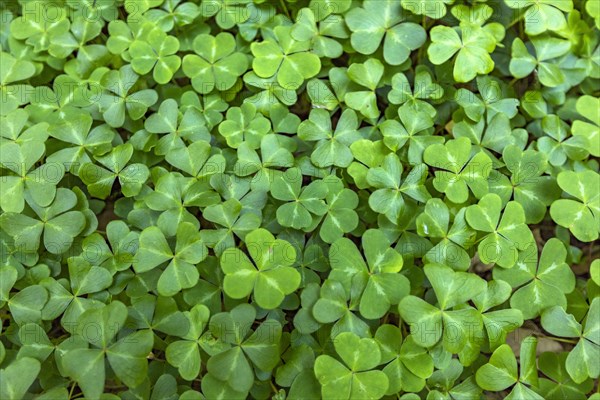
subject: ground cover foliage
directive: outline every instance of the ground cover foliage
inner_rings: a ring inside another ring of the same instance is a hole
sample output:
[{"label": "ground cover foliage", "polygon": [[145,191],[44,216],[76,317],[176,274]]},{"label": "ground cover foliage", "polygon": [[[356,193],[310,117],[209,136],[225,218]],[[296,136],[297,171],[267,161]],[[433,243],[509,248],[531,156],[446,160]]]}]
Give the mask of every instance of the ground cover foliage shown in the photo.
[{"label": "ground cover foliage", "polygon": [[600,2],[593,0],[52,0],[0,0],[0,329],[0,399],[356,399],[599,399],[597,380],[600,374],[600,267],[597,242],[600,229],[600,84]]}]

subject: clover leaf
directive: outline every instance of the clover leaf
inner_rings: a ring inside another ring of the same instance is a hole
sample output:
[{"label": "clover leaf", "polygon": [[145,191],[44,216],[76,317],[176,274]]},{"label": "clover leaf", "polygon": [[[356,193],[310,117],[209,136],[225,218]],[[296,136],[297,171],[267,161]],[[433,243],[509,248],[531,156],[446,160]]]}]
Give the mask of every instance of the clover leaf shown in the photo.
[{"label": "clover leaf", "polygon": [[[267,319],[252,331],[251,327],[256,317],[256,311],[250,304],[240,304],[229,311],[217,314],[212,317],[209,324],[211,336],[217,339],[218,343],[225,346],[215,349],[212,356],[207,362],[208,376],[214,378],[219,386],[229,387],[229,392],[242,392],[241,398],[245,397],[243,392],[248,392],[253,385],[254,379],[253,366],[263,371],[270,372],[279,362],[279,342],[282,334],[280,323],[272,319]],[[206,393],[203,381],[203,391]],[[228,398],[232,398],[231,393]]]},{"label": "clover leaf", "polygon": [[[504,344],[494,351],[488,362],[478,369],[476,375],[477,384],[485,390],[492,391],[501,391],[514,386],[506,398],[513,399],[523,399],[540,400],[543,398],[528,386],[536,387],[538,382],[537,369],[535,365],[535,350],[537,346],[537,339],[533,337],[526,337],[521,344],[520,358],[521,364],[519,370],[515,356],[510,346]],[[530,376],[530,370],[534,371],[535,375]]]},{"label": "clover leaf", "polygon": [[383,55],[386,62],[391,65],[401,65],[409,56],[411,51],[417,49],[423,45],[426,39],[426,33],[422,27],[412,22],[404,22],[403,12],[399,1],[391,1],[365,0],[362,5],[349,11],[346,17],[346,22],[352,32],[351,39],[352,46],[360,53],[368,55],[373,54],[379,47],[383,38]]},{"label": "clover leaf", "polygon": [[577,100],[576,106],[577,112],[587,119],[590,122],[578,120],[574,121],[572,125],[572,134],[575,136],[585,136],[590,144],[589,149],[590,154],[596,157],[600,157],[600,122],[595,114],[589,111],[598,108],[598,99],[591,96],[583,96]]},{"label": "clover leaf", "polygon": [[489,181],[490,192],[498,194],[504,201],[508,201],[511,197],[523,207],[527,223],[538,223],[543,219],[547,211],[547,207],[560,196],[560,191],[553,177],[542,175],[547,168],[547,160],[544,154],[530,150],[523,151],[514,145],[508,145],[503,152],[503,158],[511,174],[510,180],[504,175],[495,171],[490,174]]},{"label": "clover leaf", "polygon": [[452,225],[450,227],[450,212],[448,207],[444,202],[439,199],[434,198],[427,201],[424,212],[417,217],[416,222],[419,235],[432,238],[439,239],[439,242],[428,251],[423,258],[425,262],[443,264],[451,267],[456,270],[464,271],[468,269],[470,265],[470,257],[466,250],[474,244],[476,233],[467,225],[465,217],[465,210],[461,209],[454,217]]},{"label": "clover leaf", "polygon": [[324,215],[327,211],[327,207],[324,200],[326,198],[328,191],[327,185],[321,180],[317,180],[302,188],[302,172],[297,168],[292,168],[287,170],[284,174],[274,179],[271,186],[271,192],[274,198],[286,202],[277,208],[277,220],[282,226],[291,227],[295,229],[302,229],[310,226],[313,219],[313,215],[320,216]]},{"label": "clover leaf", "polygon": [[243,177],[248,176],[252,176],[251,186],[252,190],[263,191],[268,191],[274,179],[284,173],[279,168],[291,168],[294,163],[293,155],[289,149],[283,136],[272,134],[268,134],[262,137],[260,144],[260,154],[247,142],[241,143],[237,150],[237,161],[234,167],[235,174]]},{"label": "clover leaf", "polygon": [[112,147],[111,143],[116,133],[106,124],[92,128],[93,120],[91,116],[84,113],[78,113],[73,115],[74,119],[62,122],[52,127],[50,131],[51,136],[65,143],[62,148],[49,155],[46,160],[49,163],[61,163],[67,171],[76,174],[82,164],[92,162],[90,155],[105,155]]},{"label": "clover leaf", "polygon": [[434,369],[433,360],[426,350],[416,344],[412,336],[407,336],[403,341],[402,333],[398,327],[387,324],[380,326],[375,334],[374,338],[378,343],[380,347],[382,355],[382,363],[386,364],[382,371],[388,376],[389,384],[387,395],[397,393],[401,391],[410,392],[420,392],[426,385],[425,379],[431,375]]},{"label": "clover leaf", "polygon": [[381,167],[373,168],[369,169],[367,176],[367,182],[377,189],[369,196],[369,205],[373,211],[383,214],[394,223],[398,219],[402,212],[405,204],[404,195],[406,195],[413,199],[424,203],[431,197],[424,184],[427,174],[427,170],[422,163],[414,167],[406,176],[403,181],[401,177],[403,170],[402,165],[397,155],[390,153],[383,160]]},{"label": "clover leaf", "polygon": [[70,248],[75,237],[83,231],[86,225],[86,218],[82,212],[74,210],[77,203],[77,196],[73,191],[63,188],[58,188],[52,202],[46,207],[40,206],[27,197],[27,202],[34,213],[21,213],[8,212],[0,215],[0,227],[14,239],[17,246],[23,246],[28,249],[38,250],[42,234],[44,247],[47,251],[53,254],[61,254]]},{"label": "clover leaf", "polygon": [[201,366],[200,341],[203,331],[209,320],[209,309],[205,306],[200,304],[195,306],[188,312],[184,314],[189,321],[190,330],[181,337],[185,340],[180,340],[170,343],[167,347],[165,352],[167,360],[170,364],[178,368],[179,372],[184,379],[191,380],[195,379],[199,375]]},{"label": "clover leaf", "polygon": [[201,231],[201,236],[208,246],[215,249],[218,255],[222,254],[225,249],[235,246],[234,234],[241,239],[245,238],[246,234],[260,227],[260,218],[254,213],[243,210],[243,205],[236,198],[231,198],[220,204],[210,205],[204,209],[203,216],[207,220],[215,223],[218,227],[214,230],[205,230]]},{"label": "clover leaf", "polygon": [[238,148],[243,143],[247,143],[253,149],[259,148],[261,140],[271,129],[270,121],[257,111],[256,107],[251,103],[245,103],[240,107],[232,107],[227,112],[226,120],[219,125],[219,133],[224,137],[229,145],[234,148]]},{"label": "clover leaf", "polygon": [[565,77],[559,66],[551,61],[567,53],[570,45],[568,41],[547,37],[542,38],[533,38],[531,43],[535,51],[535,57],[531,55],[526,46],[521,39],[517,38],[513,41],[511,50],[512,54],[511,62],[509,67],[512,75],[518,78],[524,78],[536,69],[540,82],[544,85],[550,87],[558,86],[565,82]]},{"label": "clover leaf", "polygon": [[133,70],[129,64],[123,67],[118,71],[110,71],[102,78],[102,85],[106,88],[107,92],[102,97],[100,101],[100,107],[103,112],[103,116],[106,122],[112,127],[121,127],[125,123],[126,113],[133,120],[138,120],[144,116],[149,107],[155,104],[158,99],[156,92],[151,89],[144,89],[130,94],[129,92],[138,81],[139,77]]},{"label": "clover leaf", "polygon": [[251,46],[252,53],[255,57],[252,64],[255,73],[262,78],[269,78],[276,75],[278,84],[284,88],[294,90],[299,88],[305,80],[313,77],[318,74],[321,68],[321,63],[318,56],[310,51],[310,41],[297,41],[290,36],[291,27],[281,26],[274,27],[274,37],[260,42],[254,42]]},{"label": "clover leaf", "polygon": [[91,163],[86,163],[81,166],[78,174],[83,182],[87,185],[90,194],[103,199],[107,197],[110,193],[115,180],[118,179],[124,195],[128,197],[134,196],[140,192],[142,186],[148,178],[149,174],[148,168],[143,164],[138,163],[128,164],[133,154],[133,147],[129,144],[124,144],[116,147],[108,154],[95,159],[106,168],[101,167]]},{"label": "clover leaf", "polygon": [[522,17],[525,22],[525,32],[529,35],[538,35],[549,30],[554,31],[560,31],[566,26],[567,22],[563,12],[569,12],[573,10],[573,4],[571,0],[549,0],[538,4],[530,0],[505,0],[506,5],[511,8],[521,10],[526,9]]},{"label": "clover leaf", "polygon": [[327,110],[315,109],[311,112],[308,120],[302,122],[298,128],[298,135],[302,140],[309,141],[316,141],[317,143],[311,155],[311,161],[318,167],[322,168],[334,165],[340,167],[346,167],[352,162],[353,158],[349,146],[361,137],[358,131],[358,119],[354,110],[347,110],[343,112],[339,119],[335,129],[332,128],[331,118]]},{"label": "clover leaf", "polygon": [[322,396],[327,398],[354,399],[370,398],[377,399],[383,397],[389,384],[388,378],[382,371],[374,369],[381,361],[381,353],[375,340],[368,338],[361,338],[350,332],[345,332],[338,335],[334,343],[335,349],[343,363],[341,363],[329,355],[322,355],[316,358],[314,368],[315,374],[322,386]]},{"label": "clover leaf", "polygon": [[200,6],[201,14],[205,17],[214,17],[219,27],[223,29],[230,29],[237,24],[240,24],[246,21],[251,17],[249,3],[252,3],[248,0],[208,0]]},{"label": "clover leaf", "polygon": [[146,74],[153,70],[153,77],[156,82],[160,84],[164,84],[170,81],[181,65],[181,58],[176,54],[179,49],[179,41],[174,37],[168,35],[159,29],[153,29],[142,37],[134,40],[129,47],[129,51],[131,58],[131,65],[134,71],[140,74]]},{"label": "clover leaf", "polygon": [[344,332],[352,332],[361,337],[370,337],[369,325],[363,320],[355,314],[359,305],[358,296],[348,292],[343,285],[339,281],[332,279],[326,279],[321,286],[318,300],[312,305],[312,315],[317,323],[328,324],[333,323],[332,330],[332,339]]},{"label": "clover leaf", "polygon": [[468,82],[475,78],[478,74],[487,74],[493,70],[494,66],[494,62],[490,55],[494,50],[497,44],[496,39],[482,28],[482,27],[461,23],[459,32],[454,28],[443,26],[436,26],[431,29],[430,34],[432,43],[428,49],[429,60],[436,65],[443,64],[456,54],[456,58],[454,62],[453,77],[458,82]]},{"label": "clover leaf", "polygon": [[22,357],[12,362],[0,371],[1,382],[0,387],[0,396],[7,399],[18,398],[22,398],[35,380],[41,369],[40,362],[33,358],[29,357]]},{"label": "clover leaf", "polygon": [[[116,376],[126,384],[133,387],[140,385],[146,376],[148,363],[146,358],[152,347],[152,333],[147,330],[136,331],[120,339],[115,338],[123,326],[127,317],[127,308],[123,303],[116,301],[108,305],[86,311],[77,320],[78,325],[77,334],[82,336],[85,342],[64,352],[61,357],[68,375],[76,381],[86,396],[92,399],[99,399],[103,393],[106,376],[105,370],[106,366],[105,358]],[[93,324],[97,329],[99,335],[86,335],[84,331]],[[84,362],[87,368],[77,367],[77,361]]]},{"label": "clover leaf", "polygon": [[345,39],[349,36],[345,25],[340,17],[334,14],[330,14],[323,17],[326,13],[318,6],[314,6],[315,10],[308,8],[304,8],[299,11],[296,21],[291,32],[293,38],[300,41],[311,40],[313,49],[316,55],[320,57],[336,58],[342,55],[343,51],[343,46],[337,39]]},{"label": "clover leaf", "polygon": [[339,281],[347,291],[356,291],[363,287],[359,307],[361,315],[368,319],[381,318],[389,309],[393,305],[397,304],[409,291],[409,282],[407,278],[399,273],[403,264],[402,256],[395,250],[391,248],[389,242],[380,230],[368,230],[363,235],[362,246],[367,260],[366,264],[355,245],[348,238],[342,238],[334,242],[335,252],[330,252],[331,271],[329,278]]},{"label": "clover leaf", "polygon": [[487,289],[472,300],[476,307],[481,313],[482,319],[490,349],[495,349],[502,345],[506,340],[507,334],[515,330],[523,324],[524,314],[518,309],[506,308],[508,309],[493,309],[501,305],[511,296],[511,285],[504,281],[500,280],[492,280],[487,283]]},{"label": "clover leaf", "polygon": [[586,395],[593,384],[590,379],[578,384],[572,380],[566,370],[565,364],[569,353],[563,352],[559,353],[545,352],[539,356],[539,370],[550,379],[540,378],[539,383],[539,392],[541,396],[548,397],[554,395],[576,399],[585,399]]},{"label": "clover leaf", "polygon": [[423,153],[423,159],[425,163],[437,169],[433,183],[436,189],[446,194],[450,200],[456,203],[463,203],[467,201],[469,194],[469,189],[478,198],[484,195],[488,189],[487,177],[489,176],[492,166],[490,158],[483,152],[473,152],[471,143],[464,137],[447,141],[445,144],[438,143],[428,146]]},{"label": "clover leaf", "polygon": [[435,306],[418,297],[410,295],[401,300],[398,307],[401,316],[410,326],[412,336],[418,345],[429,348],[442,340],[444,349],[453,353],[458,353],[466,344],[470,334],[468,329],[479,330],[482,325],[481,317],[476,310],[468,306],[452,309],[463,304],[485,290],[486,285],[484,280],[475,275],[464,272],[457,272],[446,266],[435,264],[429,264],[424,267],[424,271],[435,293],[439,306]]},{"label": "clover leaf", "polygon": [[337,239],[343,236],[343,234],[350,232],[357,228],[359,220],[357,213],[354,211],[358,205],[359,201],[358,196],[350,189],[344,187],[343,182],[339,179],[327,179],[328,193],[326,199],[328,209],[319,232],[321,239],[328,243],[332,243]]},{"label": "clover leaf", "polygon": [[164,296],[171,296],[184,289],[193,287],[198,279],[199,273],[195,266],[207,257],[206,247],[200,238],[200,234],[192,224],[183,221],[177,229],[175,251],[172,250],[164,235],[158,227],[150,227],[143,230],[139,238],[139,248],[133,263],[134,270],[139,273],[149,271],[169,261],[157,283],[158,293]]},{"label": "clover leaf", "polygon": [[580,240],[588,242],[597,239],[600,231],[600,193],[598,177],[598,173],[591,171],[584,171],[578,172],[568,171],[564,171],[558,174],[557,181],[559,186],[568,194],[579,201],[568,199],[560,199],[552,203],[550,210],[550,214],[553,220],[562,226],[569,228],[573,235]]},{"label": "clover leaf", "polygon": [[22,145],[11,142],[2,144],[2,154],[0,158],[0,165],[13,173],[2,176],[3,184],[1,190],[0,205],[5,212],[14,212],[19,213],[23,210],[25,205],[24,196],[30,197],[35,204],[44,207],[49,205],[54,198],[57,190],[56,186],[64,176],[64,167],[60,164],[45,164],[35,169],[33,167],[45,153],[44,143],[33,141]]},{"label": "clover leaf", "polygon": [[600,322],[598,319],[598,309],[600,305],[598,298],[595,298],[590,304],[586,321],[582,329],[582,325],[576,321],[572,314],[568,314],[561,306],[556,306],[546,309],[542,314],[541,322],[544,329],[552,334],[562,337],[570,337],[579,338],[579,340],[574,348],[567,357],[565,366],[567,371],[574,382],[581,383],[589,377],[596,380],[600,374],[600,369],[597,364],[593,360],[597,359],[600,352]]},{"label": "clover leaf", "polygon": [[520,256],[516,266],[510,270],[494,270],[494,277],[504,280],[517,289],[511,298],[511,307],[521,310],[525,318],[529,319],[537,316],[546,308],[556,305],[567,306],[565,294],[571,293],[575,286],[575,278],[571,270],[565,261],[567,254],[565,246],[556,238],[552,238],[544,246],[538,264],[537,251],[533,247],[527,250]]},{"label": "clover leaf", "polygon": [[200,35],[195,38],[193,44],[196,55],[189,55],[183,58],[183,71],[187,76],[191,78],[192,85],[196,91],[203,94],[211,92],[215,88],[221,91],[225,91],[231,89],[237,80],[248,68],[248,60],[244,54],[236,51],[236,44],[233,35],[223,32],[216,36],[206,35]]},{"label": "clover leaf", "polygon": [[210,137],[205,119],[199,110],[190,107],[181,113],[177,103],[174,99],[167,99],[160,104],[158,111],[147,118],[144,123],[144,127],[147,132],[154,134],[165,134],[156,142],[155,153],[158,155],[166,155],[170,150],[180,148],[185,146],[184,138],[187,141],[210,141]]},{"label": "clover leaf", "polygon": [[443,96],[444,92],[443,88],[438,84],[433,82],[430,70],[424,66],[420,65],[416,67],[412,88],[405,73],[396,73],[392,78],[392,89],[388,94],[389,101],[393,104],[400,104],[414,113],[419,112],[426,113],[433,119],[436,113],[435,109],[427,100],[438,100]]},{"label": "clover leaf", "polygon": [[482,197],[478,204],[469,206],[466,211],[466,220],[471,227],[479,231],[487,233],[478,245],[478,254],[483,263],[494,263],[504,268],[512,268],[517,262],[517,256],[518,252],[526,249],[533,240],[533,235],[525,223],[525,216],[523,208],[515,201],[509,202],[502,213],[502,201],[499,196],[491,193]]},{"label": "clover leaf", "polygon": [[539,140],[538,147],[543,152],[547,154],[549,162],[553,165],[560,166],[564,164],[567,159],[579,160],[585,158],[589,152],[589,143],[586,136],[581,135],[568,137],[568,125],[556,115],[547,115],[542,120],[541,127],[548,134]]},{"label": "clover leaf", "polygon": [[242,298],[254,293],[254,298],[259,306],[266,309],[276,308],[283,300],[285,296],[295,291],[300,283],[300,274],[291,266],[296,257],[294,248],[288,243],[280,239],[276,239],[267,231],[263,229],[258,229],[246,234],[246,241],[252,262],[244,252],[235,248],[225,250],[221,257],[221,267],[225,274],[224,285],[225,292],[233,298]]}]

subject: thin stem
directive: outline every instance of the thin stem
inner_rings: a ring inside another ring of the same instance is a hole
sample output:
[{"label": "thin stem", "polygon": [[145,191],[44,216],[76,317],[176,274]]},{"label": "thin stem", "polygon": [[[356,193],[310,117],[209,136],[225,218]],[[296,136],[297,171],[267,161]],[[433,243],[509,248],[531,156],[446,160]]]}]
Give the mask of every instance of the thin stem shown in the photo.
[{"label": "thin stem", "polygon": [[282,7],[284,12],[289,19],[291,22],[292,20],[292,19],[288,9],[286,5],[285,0],[280,0],[280,3]]},{"label": "thin stem", "polygon": [[550,336],[546,336],[542,334],[538,334],[537,336],[541,338],[543,338],[565,343],[576,344],[578,343],[578,341],[570,339],[567,339]]},{"label": "thin stem", "polygon": [[69,394],[69,399],[72,399],[73,394],[76,383],[74,380],[73,382],[70,389]]},{"label": "thin stem", "polygon": [[274,393],[276,394],[278,393],[278,389],[275,386],[271,380],[269,380],[270,385]]}]

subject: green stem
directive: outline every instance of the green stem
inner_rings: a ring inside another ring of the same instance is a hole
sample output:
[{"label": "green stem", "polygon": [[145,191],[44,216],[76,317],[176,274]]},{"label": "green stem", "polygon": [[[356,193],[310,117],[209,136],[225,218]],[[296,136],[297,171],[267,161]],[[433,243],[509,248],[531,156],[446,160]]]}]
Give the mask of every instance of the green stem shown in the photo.
[{"label": "green stem", "polygon": [[285,0],[280,0],[280,3],[282,7],[284,12],[288,18],[292,21],[292,19],[288,9],[286,5]]},{"label": "green stem", "polygon": [[539,334],[535,336],[537,336],[541,338],[543,338],[560,342],[568,343],[573,344],[577,344],[578,342],[578,341],[570,339],[567,339],[550,336],[546,336],[542,334]]},{"label": "green stem", "polygon": [[73,393],[76,383],[74,380],[73,382],[70,389],[69,394],[69,399],[72,399]]}]

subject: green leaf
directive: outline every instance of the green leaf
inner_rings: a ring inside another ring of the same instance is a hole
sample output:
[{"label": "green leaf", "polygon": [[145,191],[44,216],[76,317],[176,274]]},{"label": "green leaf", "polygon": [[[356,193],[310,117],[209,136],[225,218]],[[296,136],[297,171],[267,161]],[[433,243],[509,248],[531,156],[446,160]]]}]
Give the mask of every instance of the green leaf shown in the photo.
[{"label": "green leaf", "polygon": [[280,305],[285,296],[295,291],[300,283],[300,275],[294,268],[290,267],[296,258],[295,250],[288,242],[275,238],[267,231],[263,229],[258,229],[246,234],[246,241],[252,262],[245,253],[238,249],[228,249],[221,255],[221,268],[225,274],[224,285],[224,291],[232,298],[244,298],[253,293],[256,301],[259,306],[266,309],[273,309]]}]

